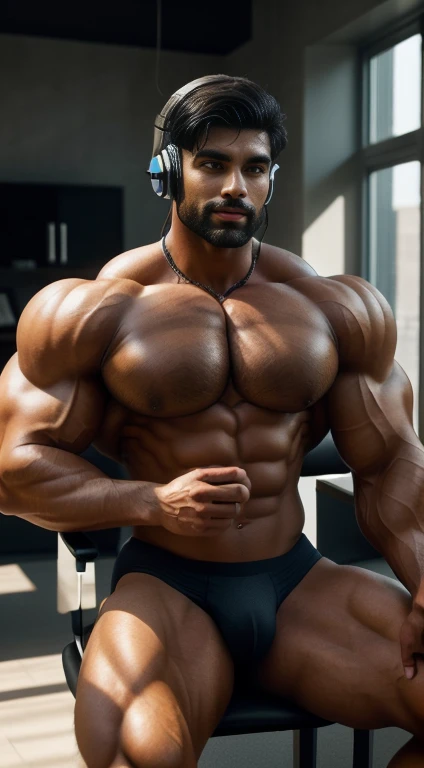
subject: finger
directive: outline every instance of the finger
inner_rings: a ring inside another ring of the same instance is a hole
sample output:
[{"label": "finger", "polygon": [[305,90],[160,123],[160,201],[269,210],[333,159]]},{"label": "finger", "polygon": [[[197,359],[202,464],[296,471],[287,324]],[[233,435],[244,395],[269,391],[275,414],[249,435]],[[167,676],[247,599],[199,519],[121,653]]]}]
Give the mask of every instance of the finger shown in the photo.
[{"label": "finger", "polygon": [[198,474],[198,478],[204,482],[213,484],[228,483],[241,483],[250,489],[251,485],[250,481],[245,471],[239,467],[207,467],[197,469]]},{"label": "finger", "polygon": [[233,504],[237,502],[243,504],[247,502],[250,497],[250,493],[247,487],[241,484],[211,485],[201,482],[192,487],[189,494],[191,498],[198,502],[221,504],[219,503]]},{"label": "finger", "polygon": [[213,502],[205,506],[205,515],[211,519],[234,519],[240,517],[243,513],[243,505],[239,502],[224,503],[222,502],[217,503]]},{"label": "finger", "polygon": [[194,523],[197,519],[203,522],[206,520],[213,520],[217,521],[222,520],[227,520],[235,518],[237,512],[235,503],[227,504],[220,504],[209,503],[200,505],[198,509],[195,509],[188,507],[181,508],[179,514],[179,520]]}]

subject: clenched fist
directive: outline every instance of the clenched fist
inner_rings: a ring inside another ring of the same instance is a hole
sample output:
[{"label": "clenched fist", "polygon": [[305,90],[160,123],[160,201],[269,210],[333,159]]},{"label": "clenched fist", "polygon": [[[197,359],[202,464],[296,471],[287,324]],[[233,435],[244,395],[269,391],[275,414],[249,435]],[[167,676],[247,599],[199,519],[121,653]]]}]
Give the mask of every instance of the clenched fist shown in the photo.
[{"label": "clenched fist", "polygon": [[237,467],[208,467],[196,469],[176,478],[167,484],[157,487],[155,491],[160,507],[158,523],[171,532],[186,536],[216,536],[231,526],[233,519],[240,523],[243,513],[243,508],[250,496],[251,484],[244,470]]}]

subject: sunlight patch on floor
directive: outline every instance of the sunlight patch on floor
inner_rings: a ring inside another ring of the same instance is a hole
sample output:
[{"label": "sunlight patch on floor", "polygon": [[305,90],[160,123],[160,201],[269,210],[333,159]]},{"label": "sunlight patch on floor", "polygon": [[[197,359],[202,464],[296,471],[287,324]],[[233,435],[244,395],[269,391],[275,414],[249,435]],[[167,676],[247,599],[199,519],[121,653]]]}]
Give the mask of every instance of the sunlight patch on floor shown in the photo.
[{"label": "sunlight patch on floor", "polygon": [[37,588],[24,572],[18,564],[5,564],[0,566],[0,595],[36,591]]},{"label": "sunlight patch on floor", "polygon": [[65,682],[64,672],[62,667],[61,654],[55,654],[45,656],[24,658],[0,662],[0,692],[16,691],[50,685],[57,685]]},{"label": "sunlight patch on floor", "polygon": [[0,702],[0,768],[15,768],[15,766],[24,766],[32,768],[76,768],[80,763],[73,727],[74,698],[69,692],[17,699]]}]

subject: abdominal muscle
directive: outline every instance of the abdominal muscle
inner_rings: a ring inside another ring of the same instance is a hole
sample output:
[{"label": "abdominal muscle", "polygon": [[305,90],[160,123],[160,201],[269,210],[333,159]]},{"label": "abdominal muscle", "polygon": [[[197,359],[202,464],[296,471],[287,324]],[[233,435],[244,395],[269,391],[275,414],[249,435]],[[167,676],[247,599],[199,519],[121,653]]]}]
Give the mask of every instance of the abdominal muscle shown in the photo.
[{"label": "abdominal muscle", "polygon": [[[270,498],[263,499],[262,516],[243,522],[243,529],[238,529],[234,523],[222,533],[212,537],[203,537],[198,535],[191,537],[175,535],[161,527],[135,527],[133,535],[143,541],[156,545],[185,558],[207,561],[232,562],[247,562],[275,557],[289,551],[300,537],[304,523],[304,511],[297,491],[289,495],[276,499],[270,504]],[[249,501],[245,506],[245,515],[252,515],[253,502]],[[267,516],[263,517],[263,508],[266,502]],[[255,499],[255,504],[261,505],[261,499]]]},{"label": "abdominal muscle", "polygon": [[290,550],[299,538],[304,524],[304,511],[297,489],[297,485],[305,447],[311,438],[309,412],[289,414],[262,409],[242,401],[230,404],[221,401],[199,414],[169,419],[133,416],[121,430],[121,444],[123,457],[132,479],[151,481],[164,484],[198,467],[223,466],[236,466],[245,470],[251,483],[250,500],[243,506],[242,515],[243,528],[239,529],[234,519],[230,526],[215,536],[192,536],[176,535],[161,526],[140,526],[133,529],[135,537],[187,558],[209,561],[234,562],[254,561],[278,556]]}]

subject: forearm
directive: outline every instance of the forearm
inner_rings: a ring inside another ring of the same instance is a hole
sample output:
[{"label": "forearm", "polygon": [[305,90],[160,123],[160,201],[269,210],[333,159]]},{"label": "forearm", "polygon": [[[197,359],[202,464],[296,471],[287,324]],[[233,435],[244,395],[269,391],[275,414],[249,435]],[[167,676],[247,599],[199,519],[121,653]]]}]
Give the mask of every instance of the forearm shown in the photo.
[{"label": "forearm", "polygon": [[424,606],[424,453],[421,447],[406,445],[399,454],[386,469],[371,479],[355,478],[355,504],[358,523],[364,534],[383,555],[399,579],[409,591],[417,604]]},{"label": "forearm", "polygon": [[108,477],[97,468],[79,456],[60,449],[43,445],[26,445],[13,450],[6,461],[0,463],[0,512],[15,515],[49,530],[59,531],[92,530],[123,526],[156,525],[159,505],[154,489],[160,484],[140,481],[114,480]]}]

